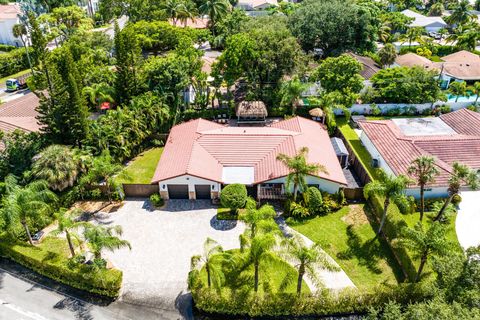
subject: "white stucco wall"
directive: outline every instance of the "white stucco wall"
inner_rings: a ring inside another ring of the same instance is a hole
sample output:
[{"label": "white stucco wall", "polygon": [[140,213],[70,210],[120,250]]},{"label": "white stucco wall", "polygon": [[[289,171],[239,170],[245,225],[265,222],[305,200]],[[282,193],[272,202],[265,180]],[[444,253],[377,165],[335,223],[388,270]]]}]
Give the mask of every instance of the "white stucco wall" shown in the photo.
[{"label": "white stucco wall", "polygon": [[[340,187],[343,187],[343,185],[327,180],[318,177],[312,176],[307,176],[306,181],[307,185],[319,185],[320,190],[325,191],[332,194],[338,191]],[[281,183],[285,184],[286,180],[286,177],[276,179],[263,182],[264,183]],[[293,192],[293,186],[292,184],[290,192]]]},{"label": "white stucco wall", "polygon": [[[427,188],[425,191],[425,197],[426,199],[431,198],[440,198],[447,197],[448,195],[448,189],[449,188],[445,187]],[[412,196],[419,200],[420,197],[420,189],[418,188],[410,188],[405,190],[405,192],[407,196]]]},{"label": "white stucco wall", "polygon": [[159,182],[159,187],[160,191],[168,191],[167,185],[183,185],[187,184],[190,193],[195,191],[195,185],[209,185],[215,187],[210,190],[217,193],[221,188],[221,184],[217,182],[197,177],[189,175],[183,175],[181,176],[170,179],[164,180]]},{"label": "white stucco wall", "polygon": [[20,22],[18,18],[15,19],[6,19],[0,20],[0,43],[5,44],[17,46],[22,46],[21,40],[13,36],[13,32],[12,30],[14,25]]},{"label": "white stucco wall", "polygon": [[362,131],[360,138],[361,141],[364,146],[365,147],[372,157],[372,159],[376,159],[378,160],[379,168],[382,168],[387,174],[394,175],[394,173],[385,160],[381,155],[377,149],[365,133]]}]

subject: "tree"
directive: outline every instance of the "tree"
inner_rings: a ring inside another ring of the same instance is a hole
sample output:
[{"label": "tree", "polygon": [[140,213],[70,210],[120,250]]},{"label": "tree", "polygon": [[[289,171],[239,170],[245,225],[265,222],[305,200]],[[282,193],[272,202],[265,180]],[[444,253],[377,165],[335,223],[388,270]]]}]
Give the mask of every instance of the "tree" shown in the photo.
[{"label": "tree", "polygon": [[212,45],[218,49],[222,49],[225,47],[226,41],[229,37],[235,34],[240,33],[245,24],[249,19],[244,10],[238,9],[233,9],[232,12],[228,13],[224,18],[216,23],[215,28],[215,37],[213,41],[212,40]]},{"label": "tree", "polygon": [[436,2],[438,3],[435,3],[431,6],[429,11],[428,14],[430,16],[436,16],[441,17],[443,14],[445,10],[445,9],[444,5],[440,2]]},{"label": "tree", "polygon": [[37,18],[33,11],[29,11],[27,14],[28,19],[29,31],[31,42],[31,46],[33,50],[32,58],[34,66],[38,66],[40,63],[44,64],[48,51],[46,47],[48,42],[45,36],[45,32],[41,28]]},{"label": "tree", "polygon": [[107,195],[109,202],[112,202],[112,188],[115,187],[114,178],[115,175],[122,170],[123,167],[119,164],[115,163],[107,150],[104,150],[101,155],[93,159],[92,165],[89,169],[85,179],[94,183],[98,183],[100,182],[104,183],[105,188],[104,189]]},{"label": "tree", "polygon": [[30,68],[33,75],[33,68],[32,63],[30,57],[29,50],[27,45],[26,38],[28,41],[28,32],[27,27],[23,24],[15,24],[12,29],[13,36],[20,39],[25,49],[26,53],[26,54]]},{"label": "tree", "polygon": [[99,225],[88,224],[85,228],[83,233],[84,237],[88,244],[94,255],[95,259],[102,259],[102,250],[108,250],[113,252],[115,250],[127,247],[131,250],[131,246],[129,242],[118,237],[122,235],[122,230],[121,226],[110,226],[106,227]]},{"label": "tree", "polygon": [[113,97],[114,95],[114,91],[112,87],[105,83],[94,83],[90,86],[83,87],[82,93],[87,99],[90,105],[98,109],[99,109],[102,103],[106,102],[113,103],[114,101]]},{"label": "tree", "polygon": [[214,36],[215,36],[215,29],[216,23],[222,19],[231,9],[230,3],[226,0],[205,0],[201,6],[199,7],[199,11],[201,14],[205,14],[209,16],[210,22],[210,27]]},{"label": "tree", "polygon": [[254,266],[254,291],[257,292],[259,283],[259,270],[261,262],[266,261],[271,261],[273,258],[273,254],[271,251],[276,242],[275,236],[270,233],[261,234],[254,237],[249,244],[248,252],[247,257],[248,261]]},{"label": "tree", "polygon": [[386,173],[383,169],[378,169],[378,179],[374,180],[366,185],[364,188],[364,195],[366,199],[375,196],[383,198],[383,212],[379,228],[376,236],[378,237],[381,233],[384,226],[389,206],[391,202],[401,201],[403,197],[405,188],[406,188],[410,181],[407,177],[403,175],[393,176]]},{"label": "tree", "polygon": [[466,96],[467,94],[467,87],[466,82],[462,81],[453,81],[453,82],[449,84],[449,91],[452,95],[456,96],[455,102],[457,102],[461,95],[462,96]]},{"label": "tree", "polygon": [[425,207],[424,202],[425,199],[424,194],[426,185],[434,182],[437,175],[439,175],[439,171],[436,166],[434,157],[428,156],[420,156],[412,161],[407,171],[410,176],[416,179],[417,184],[420,188],[420,221],[424,220],[423,219]]},{"label": "tree", "polygon": [[41,18],[51,25],[51,28],[54,33],[58,33],[63,41],[67,41],[70,37],[76,33],[89,30],[93,28],[93,21],[87,16],[86,11],[82,8],[73,4],[72,6],[59,7],[52,10],[52,12],[44,15],[39,18]]},{"label": "tree", "polygon": [[410,27],[404,35],[403,34],[401,38],[404,42],[408,42],[409,43],[409,47],[411,47],[412,42],[418,41],[421,37],[424,32],[425,31],[423,27]]},{"label": "tree", "polygon": [[311,51],[315,49],[321,49],[324,55],[328,56],[341,53],[350,50],[359,52],[373,50],[380,22],[376,12],[361,4],[351,1],[333,0],[335,1],[305,1],[289,18],[289,25],[293,33],[298,39],[301,45],[305,51]]},{"label": "tree", "polygon": [[303,92],[308,88],[308,84],[302,83],[296,75],[293,79],[283,82],[281,85],[279,94],[281,97],[280,105],[287,107],[291,107],[292,111],[292,114],[295,114],[298,107],[300,97]]},{"label": "tree", "polygon": [[416,259],[420,259],[420,264],[414,281],[417,282],[419,281],[425,265],[429,256],[442,256],[449,252],[450,245],[446,238],[446,228],[438,222],[433,222],[429,228],[425,231],[421,222],[417,222],[414,228],[410,228],[406,227],[403,231],[402,238],[398,241],[413,252]]},{"label": "tree", "polygon": [[475,103],[474,103],[476,106],[479,98],[480,92],[480,82],[478,81],[476,81],[471,88],[472,93],[475,95]]},{"label": "tree", "polygon": [[286,239],[282,242],[285,248],[281,255],[286,258],[287,262],[291,260],[298,272],[297,285],[297,295],[300,295],[303,281],[303,277],[307,274],[309,277],[317,282],[321,282],[318,277],[316,268],[325,269],[331,271],[337,271],[340,269],[322,249],[319,244],[314,244],[310,246],[306,245],[304,240],[298,236],[294,236],[291,238]]},{"label": "tree", "polygon": [[394,63],[397,56],[396,50],[394,45],[390,43],[386,43],[385,46],[378,51],[378,54],[382,68],[384,68],[393,64]]},{"label": "tree", "polygon": [[216,289],[220,288],[222,282],[224,278],[224,274],[222,270],[222,264],[231,256],[225,252],[220,244],[211,238],[207,238],[203,246],[203,255],[196,255],[191,258],[191,270],[197,269],[202,267],[202,262],[207,274],[207,284],[209,289],[213,285]]},{"label": "tree", "polygon": [[230,208],[233,212],[237,212],[238,209],[244,207],[246,203],[247,199],[247,191],[245,185],[241,184],[232,184],[225,186],[221,192],[220,197],[220,201],[223,207]]},{"label": "tree", "polygon": [[35,178],[47,181],[51,189],[61,191],[72,186],[75,182],[79,173],[78,163],[75,158],[75,154],[71,148],[63,145],[51,145],[43,150],[37,155],[35,156],[32,168],[32,172]]},{"label": "tree", "polygon": [[249,238],[252,239],[257,235],[258,228],[261,227],[262,222],[269,220],[272,221],[276,214],[274,208],[270,205],[267,204],[257,209],[254,201],[252,198],[253,202],[253,206],[247,207],[245,212],[241,217],[250,230],[249,231]]},{"label": "tree", "polygon": [[307,191],[304,194],[304,201],[311,215],[312,214],[316,214],[321,212],[322,210],[322,206],[323,202],[322,195],[319,189],[315,187],[308,187]]},{"label": "tree", "polygon": [[469,1],[467,0],[460,0],[454,7],[453,11],[452,11],[451,15],[446,18],[447,22],[451,25],[460,25],[465,23],[468,22],[473,19],[474,15],[472,11],[471,10],[471,6]]},{"label": "tree", "polygon": [[308,153],[308,147],[303,147],[293,156],[289,156],[285,154],[279,154],[276,159],[281,162],[286,166],[289,171],[286,181],[286,188],[289,190],[293,182],[293,198],[295,202],[297,198],[297,194],[299,190],[306,190],[307,186],[306,181],[306,176],[310,175],[314,175],[319,172],[328,173],[325,167],[319,164],[313,163],[308,163],[306,158]]},{"label": "tree", "polygon": [[88,225],[88,223],[76,220],[82,211],[78,209],[69,210],[61,209],[54,215],[57,220],[57,229],[52,233],[57,234],[64,233],[68,244],[71,255],[71,257],[75,257],[75,248],[72,239],[72,237],[79,239],[79,235],[76,233],[79,228],[84,227]]},{"label": "tree", "polygon": [[448,197],[445,200],[443,205],[438,213],[434,219],[434,221],[440,220],[447,209],[452,200],[459,192],[462,185],[466,185],[472,189],[478,189],[479,180],[478,176],[476,172],[465,165],[461,164],[455,161],[452,166],[453,171],[452,172],[449,179]]},{"label": "tree", "polygon": [[18,223],[22,226],[26,234],[28,242],[33,246],[33,242],[30,230],[30,226],[36,222],[44,220],[47,215],[51,213],[53,204],[58,200],[55,194],[48,189],[48,185],[46,181],[38,180],[31,183],[24,187],[19,186],[13,176],[6,177],[6,194],[2,200],[3,207],[1,211],[2,216],[8,229],[14,230]]}]

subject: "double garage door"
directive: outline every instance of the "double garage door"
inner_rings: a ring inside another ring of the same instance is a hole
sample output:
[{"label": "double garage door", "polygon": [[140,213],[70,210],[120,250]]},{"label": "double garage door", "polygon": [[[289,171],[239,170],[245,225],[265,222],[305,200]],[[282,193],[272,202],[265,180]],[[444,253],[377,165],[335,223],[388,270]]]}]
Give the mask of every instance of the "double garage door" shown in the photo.
[{"label": "double garage door", "polygon": [[[172,199],[189,199],[188,185],[168,185],[169,198]],[[197,199],[210,199],[210,185],[195,185],[196,200]]]}]

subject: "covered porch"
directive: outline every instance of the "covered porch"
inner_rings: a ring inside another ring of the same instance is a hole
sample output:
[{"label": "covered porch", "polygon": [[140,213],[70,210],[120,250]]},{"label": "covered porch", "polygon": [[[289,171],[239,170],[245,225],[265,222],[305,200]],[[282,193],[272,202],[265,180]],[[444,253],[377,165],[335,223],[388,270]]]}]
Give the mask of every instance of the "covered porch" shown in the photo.
[{"label": "covered porch", "polygon": [[284,184],[282,183],[267,183],[265,184],[258,184],[257,187],[257,196],[258,200],[283,200],[287,198],[287,194],[285,192]]}]

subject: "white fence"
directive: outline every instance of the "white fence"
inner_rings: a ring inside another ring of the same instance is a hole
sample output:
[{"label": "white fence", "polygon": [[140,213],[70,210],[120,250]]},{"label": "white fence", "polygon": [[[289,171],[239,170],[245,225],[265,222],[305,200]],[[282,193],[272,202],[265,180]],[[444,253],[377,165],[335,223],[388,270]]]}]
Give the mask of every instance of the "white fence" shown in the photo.
[{"label": "white fence", "polygon": [[[403,109],[411,107],[415,107],[420,114],[426,109],[432,109],[432,103],[416,104],[410,104],[398,103],[396,104],[375,104],[381,110],[382,114],[386,114],[389,110],[398,108],[402,110]],[[438,101],[433,104],[433,106],[441,106],[446,105],[450,107],[452,111],[458,110],[469,106],[473,104],[473,101],[461,102],[450,102]],[[371,114],[371,109],[370,104],[354,104],[349,109],[352,114],[367,115]],[[336,115],[341,115],[344,113],[339,109],[334,110]]]}]

